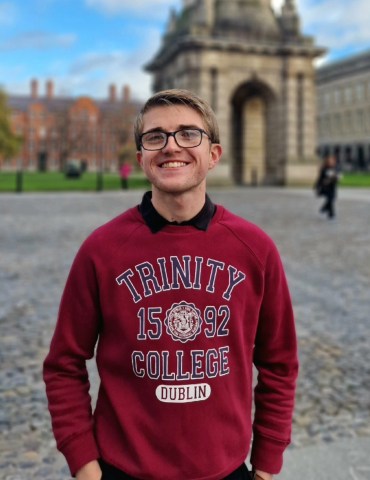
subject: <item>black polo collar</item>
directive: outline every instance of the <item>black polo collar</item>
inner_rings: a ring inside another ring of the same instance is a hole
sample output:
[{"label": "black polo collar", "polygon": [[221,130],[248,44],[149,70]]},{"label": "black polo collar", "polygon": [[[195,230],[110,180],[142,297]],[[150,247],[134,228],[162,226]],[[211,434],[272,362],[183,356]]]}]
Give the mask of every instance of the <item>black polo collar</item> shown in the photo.
[{"label": "black polo collar", "polygon": [[152,192],[150,191],[144,194],[142,201],[138,208],[150,230],[154,233],[158,232],[167,225],[171,225],[180,226],[189,225],[201,230],[206,231],[216,211],[216,207],[207,194],[205,198],[205,204],[198,214],[188,221],[180,222],[170,222],[158,213],[151,202]]}]

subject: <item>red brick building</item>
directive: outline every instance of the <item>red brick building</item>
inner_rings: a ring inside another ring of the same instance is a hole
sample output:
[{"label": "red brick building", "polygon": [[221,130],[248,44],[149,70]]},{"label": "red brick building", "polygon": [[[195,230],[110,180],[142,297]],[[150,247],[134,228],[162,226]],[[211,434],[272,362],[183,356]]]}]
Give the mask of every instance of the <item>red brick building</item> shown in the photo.
[{"label": "red brick building", "polygon": [[122,150],[134,151],[133,134],[133,120],[141,106],[139,102],[132,101],[129,86],[124,86],[119,96],[115,85],[111,85],[106,99],[101,100],[84,97],[75,98],[69,97],[58,97],[54,95],[54,83],[47,80],[44,93],[39,92],[39,85],[37,80],[32,80],[30,96],[8,95],[8,104],[12,113],[11,121],[15,132],[23,137],[23,147],[15,159],[0,159],[0,169],[12,169],[21,168],[25,170],[63,170],[68,162],[77,161],[83,164],[90,170],[118,171],[119,165],[119,158]]}]

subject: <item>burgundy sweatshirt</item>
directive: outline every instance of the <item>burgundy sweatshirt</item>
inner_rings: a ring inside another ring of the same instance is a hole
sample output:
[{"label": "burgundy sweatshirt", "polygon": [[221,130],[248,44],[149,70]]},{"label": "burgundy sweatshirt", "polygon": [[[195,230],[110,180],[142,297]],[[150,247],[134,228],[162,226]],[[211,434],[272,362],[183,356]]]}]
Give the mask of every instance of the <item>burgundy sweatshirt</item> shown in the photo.
[{"label": "burgundy sweatshirt", "polygon": [[[82,245],[73,263],[62,298],[57,325],[44,366],[44,374],[53,428],[58,447],[65,457],[73,474],[91,460],[101,458],[136,478],[163,480],[220,480],[238,467],[247,457],[252,440],[251,462],[256,468],[276,474],[281,470],[283,451],[289,443],[297,369],[296,336],[291,301],[280,257],[272,240],[256,226],[219,206],[206,232],[190,226],[167,225],[158,233],[151,233],[137,208],[133,208],[94,231]],[[92,413],[86,362],[95,355],[101,381],[96,408]],[[253,362],[258,370],[258,382],[254,393],[255,413],[252,422],[253,384]]]}]

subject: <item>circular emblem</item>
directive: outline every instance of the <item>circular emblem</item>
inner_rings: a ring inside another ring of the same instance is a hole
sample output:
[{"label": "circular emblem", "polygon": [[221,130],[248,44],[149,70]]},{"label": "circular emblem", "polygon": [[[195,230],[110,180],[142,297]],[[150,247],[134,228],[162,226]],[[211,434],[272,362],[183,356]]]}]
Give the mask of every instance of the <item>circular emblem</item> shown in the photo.
[{"label": "circular emblem", "polygon": [[184,343],[195,338],[200,332],[202,321],[199,310],[192,304],[183,301],[178,304],[173,304],[171,308],[167,310],[165,322],[167,329],[167,333],[176,341],[180,341]]}]

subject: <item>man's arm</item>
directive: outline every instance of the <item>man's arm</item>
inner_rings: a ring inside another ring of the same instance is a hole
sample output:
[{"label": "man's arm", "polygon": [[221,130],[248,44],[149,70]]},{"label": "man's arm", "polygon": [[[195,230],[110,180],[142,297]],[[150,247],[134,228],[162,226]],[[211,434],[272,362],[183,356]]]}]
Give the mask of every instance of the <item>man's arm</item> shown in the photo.
[{"label": "man's arm", "polygon": [[255,480],[273,480],[273,475],[269,474],[270,473],[263,472],[259,470],[256,470],[256,473]]},{"label": "man's arm", "polygon": [[253,429],[253,441],[251,455],[251,462],[255,469],[261,472],[261,477],[265,480],[264,472],[269,472],[270,475],[278,473],[281,469],[283,460],[283,452],[290,442],[297,373],[298,369],[297,344],[292,305],[284,270],[277,249],[272,247],[266,259],[265,274],[265,285],[254,349],[254,363],[258,371],[257,384],[254,392],[255,410]]},{"label": "man's arm", "polygon": [[93,460],[95,461],[90,462],[82,467],[77,473],[76,476],[76,480],[101,480],[102,476],[102,472],[100,468],[99,464],[97,460]]},{"label": "man's arm", "polygon": [[95,345],[99,335],[101,319],[97,280],[94,265],[88,252],[83,247],[77,255],[70,272],[62,298],[57,323],[48,354],[44,362],[44,367],[43,371],[52,423],[53,431],[57,443],[57,447],[65,456],[73,476],[83,466],[100,457],[95,439],[91,401],[89,391],[90,387],[86,361],[93,357]]}]

